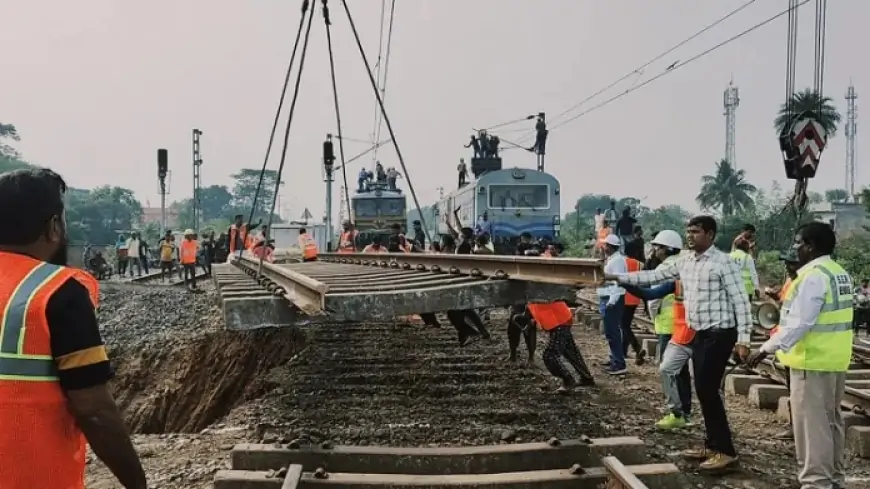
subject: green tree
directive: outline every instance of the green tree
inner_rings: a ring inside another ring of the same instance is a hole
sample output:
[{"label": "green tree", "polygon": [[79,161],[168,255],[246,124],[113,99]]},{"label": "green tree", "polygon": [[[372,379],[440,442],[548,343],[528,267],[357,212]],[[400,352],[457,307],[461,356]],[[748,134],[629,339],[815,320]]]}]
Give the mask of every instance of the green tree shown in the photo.
[{"label": "green tree", "polygon": [[723,159],[716,163],[715,172],[711,175],[704,175],[701,180],[703,185],[695,200],[703,210],[717,210],[724,216],[729,216],[752,207],[753,203],[752,194],[757,191],[756,187],[746,180],[744,170],[737,170],[727,161]]},{"label": "green tree", "polygon": [[227,219],[231,218],[233,194],[229,190],[226,186],[218,185],[211,185],[200,190],[200,203],[202,215],[201,219],[203,222],[216,219]]},{"label": "green tree", "polygon": [[826,131],[829,138],[834,137],[842,117],[834,105],[833,101],[830,97],[822,96],[817,92],[808,88],[800,92],[796,93],[787,101],[783,102],[774,121],[774,126],[778,134],[782,132],[786,125],[790,123],[790,118],[807,111],[812,111],[819,116],[819,122]]},{"label": "green tree", "polygon": [[[242,169],[231,177],[236,180],[232,192],[232,206],[239,210],[238,212],[244,214],[246,220],[254,203],[254,197],[257,192],[261,171],[254,169]],[[267,169],[263,175],[263,181],[257,199],[254,220],[267,218],[275,193],[277,178],[277,171]]]},{"label": "green tree", "polygon": [[824,200],[831,203],[838,202],[845,202],[848,198],[848,192],[844,189],[837,188],[833,189],[829,189],[824,192]]},{"label": "green tree", "polygon": [[90,191],[75,191],[67,193],[67,219],[71,242],[85,242],[93,244],[106,244],[113,243],[120,231],[126,231],[137,227],[142,215],[142,207],[140,202],[136,199],[131,190],[119,187],[104,186]]},{"label": "green tree", "polygon": [[[16,127],[12,124],[5,124],[0,121],[0,162],[4,156],[5,157],[20,159],[20,154],[8,141],[20,141],[20,136]],[[0,169],[0,173],[10,170],[4,170]]]}]

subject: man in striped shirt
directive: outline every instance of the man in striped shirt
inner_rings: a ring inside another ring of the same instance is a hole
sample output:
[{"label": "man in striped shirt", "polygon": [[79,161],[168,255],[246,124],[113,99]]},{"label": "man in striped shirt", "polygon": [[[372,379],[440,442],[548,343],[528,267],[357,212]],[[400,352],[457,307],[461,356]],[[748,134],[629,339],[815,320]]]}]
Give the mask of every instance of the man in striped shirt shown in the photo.
[{"label": "man in striped shirt", "polygon": [[688,222],[686,233],[688,248],[693,250],[670,263],[663,264],[653,270],[611,276],[605,275],[605,279],[616,280],[624,284],[646,286],[673,279],[681,279],[688,325],[697,332],[693,344],[693,364],[696,391],[705,421],[706,439],[704,448],[685,452],[685,457],[701,460],[701,470],[716,471],[734,466],[737,458],[720,389],[727,363],[737,343],[737,353],[743,358],[747,357],[752,325],[749,299],[744,290],[740,270],[735,262],[725,253],[713,246],[717,231],[717,222],[711,216],[696,216]]}]

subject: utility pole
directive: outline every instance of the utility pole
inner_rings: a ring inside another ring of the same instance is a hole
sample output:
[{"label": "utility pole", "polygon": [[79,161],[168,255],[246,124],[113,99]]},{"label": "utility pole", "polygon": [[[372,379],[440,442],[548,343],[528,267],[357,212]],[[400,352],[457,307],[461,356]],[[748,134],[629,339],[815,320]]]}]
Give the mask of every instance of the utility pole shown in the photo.
[{"label": "utility pole", "polygon": [[194,128],[192,132],[192,148],[193,170],[193,195],[192,199],[193,217],[193,222],[194,230],[198,235],[199,231],[202,211],[201,204],[201,169],[202,161],[200,149],[200,138],[203,133],[198,129]]},{"label": "utility pole", "polygon": [[723,101],[724,99],[725,118],[726,122],[725,153],[724,159],[736,170],[736,110],[739,105],[739,95],[738,88],[733,85],[733,79],[724,92]]},{"label": "utility pole", "polygon": [[333,250],[332,244],[334,232],[332,226],[332,184],[334,181],[334,172],[335,158],[332,138],[332,134],[327,134],[327,138],[323,144],[323,163],[324,173],[323,177],[326,185],[326,216],[327,238],[327,248],[329,252]]},{"label": "utility pole", "polygon": [[857,106],[856,101],[858,97],[853,84],[850,83],[845,96],[847,103],[846,123],[845,127],[846,145],[846,182],[847,200],[854,203],[856,182],[856,167],[855,163],[856,157],[857,112]]},{"label": "utility pole", "polygon": [[166,217],[166,195],[168,194],[167,177],[169,175],[168,164],[168,153],[166,149],[158,149],[157,153],[158,167],[158,173],[159,193],[161,197],[161,236],[165,235],[167,226]]}]

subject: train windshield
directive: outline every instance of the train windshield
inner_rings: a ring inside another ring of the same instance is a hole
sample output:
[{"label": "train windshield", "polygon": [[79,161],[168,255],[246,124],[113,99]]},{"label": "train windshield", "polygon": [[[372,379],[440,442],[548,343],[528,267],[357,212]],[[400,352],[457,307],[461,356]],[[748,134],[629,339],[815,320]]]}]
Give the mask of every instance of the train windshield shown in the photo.
[{"label": "train windshield", "polygon": [[384,198],[379,201],[379,207],[381,215],[386,216],[402,216],[405,212],[405,203],[404,199],[398,198]]},{"label": "train windshield", "polygon": [[358,199],[353,202],[355,214],[356,218],[371,218],[377,216],[377,201],[373,199]]},{"label": "train windshield", "polygon": [[505,209],[545,209],[550,207],[549,196],[549,186],[545,184],[507,184],[505,185],[489,185],[488,189],[489,197],[489,208]]},{"label": "train windshield", "polygon": [[405,211],[405,203],[404,199],[398,198],[379,198],[375,199],[357,199],[353,202],[355,214],[358,218],[371,218],[380,216],[387,217],[399,217],[404,215]]}]

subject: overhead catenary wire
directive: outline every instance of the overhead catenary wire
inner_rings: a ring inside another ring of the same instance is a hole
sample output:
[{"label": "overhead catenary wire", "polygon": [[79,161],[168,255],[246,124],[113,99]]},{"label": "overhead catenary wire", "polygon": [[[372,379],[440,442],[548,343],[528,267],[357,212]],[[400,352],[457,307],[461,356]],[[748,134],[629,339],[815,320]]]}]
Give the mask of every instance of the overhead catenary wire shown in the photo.
[{"label": "overhead catenary wire", "polygon": [[364,151],[361,152],[347,160],[344,164],[335,169],[340,169],[350,164],[371,152],[377,148],[392,141],[389,139],[387,139],[376,143]]},{"label": "overhead catenary wire", "polygon": [[[391,44],[393,32],[394,18],[396,0],[391,0],[390,16],[387,39],[386,49],[383,68],[383,78],[380,86],[382,102],[386,101],[386,91],[390,58],[391,50]],[[378,120],[374,138],[374,141],[379,141],[381,137],[381,131],[383,123],[382,118]],[[376,162],[378,150],[376,147],[373,154],[373,158]]]},{"label": "overhead catenary wire", "polygon": [[[327,42],[331,80],[338,137],[339,154],[341,165],[340,165],[344,187],[344,196],[346,208],[351,210],[351,203],[349,197],[349,189],[345,161],[344,144],[344,140],[342,136],[342,128],[340,111],[339,96],[337,87],[334,56],[331,32],[331,22],[329,13],[328,0],[322,0],[322,13],[324,20]],[[349,215],[350,221],[353,222],[353,211]]]},{"label": "overhead catenary wire", "polygon": [[[672,68],[663,72],[640,83],[635,86],[605,100],[551,127],[550,130],[560,127],[603,107],[635,91],[640,89],[661,78],[689,64],[702,58],[724,46],[776,20],[789,12],[791,9],[786,9],[747,29],[676,65]],[[803,6],[811,0],[804,0],[797,5],[797,7]]]},{"label": "overhead catenary wire", "polygon": [[[753,4],[757,0],[750,0],[688,37],[679,42],[668,49],[645,62],[614,81],[605,86],[567,109],[548,119],[548,122],[553,123],[564,116],[583,106],[595,98],[614,87],[620,83],[633,76],[640,76],[644,69],[680,48]],[[531,130],[528,134],[524,135],[520,139],[522,140],[534,135],[536,130]]]},{"label": "overhead catenary wire", "polygon": [[432,242],[430,232],[426,224],[417,195],[408,172],[407,167],[388,115],[376,82],[354,21],[348,5],[347,0],[340,0],[345,11],[360,54],[365,66],[372,87],[376,95],[380,111],[396,151],[398,159],[415,205],[418,212],[420,221],[427,239]]},{"label": "overhead catenary wire", "polygon": [[[290,131],[294,115],[300,89],[302,75],[310,38],[310,34],[313,21],[314,8],[311,8],[300,55],[300,60],[294,87],[294,92],[291,101],[285,129],[280,161],[277,173],[274,193],[268,218],[267,230],[271,231],[272,223],[282,176],[286,160]],[[261,275],[265,254],[261,252],[260,256],[257,275]],[[263,243],[264,247],[269,243]]]},{"label": "overhead catenary wire", "polygon": [[[303,30],[306,18],[306,14],[310,6],[309,0],[302,0],[300,20],[291,55],[288,65],[282,89],[271,130],[267,146],[262,167],[253,199],[251,210],[246,224],[250,226],[255,213],[270,155],[283,106],[289,82]],[[313,7],[311,10],[312,14],[309,18],[309,26],[313,12]],[[239,257],[241,257],[242,250],[240,248],[239,253]],[[247,233],[251,233],[250,228]]]},{"label": "overhead catenary wire", "polygon": [[[386,9],[386,0],[381,0],[380,20],[378,50],[377,58],[375,64],[377,71],[376,78],[380,87],[382,67],[383,44]],[[369,143],[375,144],[378,140],[374,137],[380,120],[380,112],[378,104],[376,99],[374,106],[372,129]],[[373,156],[373,162],[375,161]]]}]

